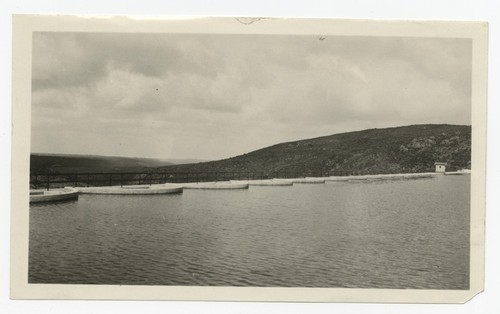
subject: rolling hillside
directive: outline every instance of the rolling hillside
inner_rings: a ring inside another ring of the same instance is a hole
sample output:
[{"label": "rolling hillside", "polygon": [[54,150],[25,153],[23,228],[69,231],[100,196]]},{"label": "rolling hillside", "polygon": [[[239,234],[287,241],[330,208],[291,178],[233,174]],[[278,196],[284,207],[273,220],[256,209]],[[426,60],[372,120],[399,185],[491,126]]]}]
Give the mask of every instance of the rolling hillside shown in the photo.
[{"label": "rolling hillside", "polygon": [[433,171],[435,161],[443,161],[448,162],[450,170],[470,167],[471,153],[471,127],[460,125],[433,125],[429,124],[379,129],[370,129],[278,144],[232,158],[216,161],[184,165],[177,165],[162,167],[158,170],[176,173],[181,172],[258,172],[271,173],[284,172],[317,175],[322,174],[400,173]]},{"label": "rolling hillside", "polygon": [[76,173],[99,172],[142,172],[197,173],[216,172],[259,173],[268,176],[278,173],[284,173],[304,175],[390,173],[400,173],[433,171],[435,160],[448,162],[448,170],[470,168],[471,150],[471,127],[459,125],[433,125],[429,124],[379,129],[370,129],[278,144],[231,158],[217,161],[201,162],[194,160],[163,160],[155,159],[101,156],[30,154],[30,173]]}]

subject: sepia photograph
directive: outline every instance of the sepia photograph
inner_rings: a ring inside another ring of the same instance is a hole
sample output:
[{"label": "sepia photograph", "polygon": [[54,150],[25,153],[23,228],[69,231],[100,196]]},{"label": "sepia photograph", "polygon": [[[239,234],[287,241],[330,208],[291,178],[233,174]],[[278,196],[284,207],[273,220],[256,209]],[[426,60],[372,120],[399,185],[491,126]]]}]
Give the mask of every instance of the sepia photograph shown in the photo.
[{"label": "sepia photograph", "polygon": [[[15,250],[27,260],[16,269],[23,274],[16,286],[20,298],[43,298],[44,287],[67,289],[67,295],[47,294],[51,298],[81,298],[71,289],[127,287],[134,289],[202,289],[186,298],[237,300],[330,300],[345,299],[349,291],[387,292],[382,298],[360,294],[359,300],[396,300],[397,290],[409,297],[420,295],[416,302],[432,300],[433,291],[458,292],[464,302],[482,289],[484,244],[485,126],[486,113],[485,90],[486,25],[479,23],[429,23],[427,28],[408,23],[373,22],[373,32],[353,21],[233,18],[169,21],[85,21],[69,17],[52,19],[65,27],[35,19],[29,38],[19,35],[18,48],[30,45],[28,66],[19,60],[20,85],[30,94],[14,114],[24,118],[25,141],[19,151],[21,209],[17,212],[20,244]],[[256,292],[256,297],[225,294],[232,289]],[[159,292],[152,299],[182,299],[186,297]],[[294,292],[288,297],[289,288],[304,288],[307,293]],[[18,17],[19,25],[34,21],[26,17]],[[279,294],[274,296],[261,288],[276,288]],[[205,289],[221,292],[211,296]],[[39,291],[30,295],[29,286]]]}]

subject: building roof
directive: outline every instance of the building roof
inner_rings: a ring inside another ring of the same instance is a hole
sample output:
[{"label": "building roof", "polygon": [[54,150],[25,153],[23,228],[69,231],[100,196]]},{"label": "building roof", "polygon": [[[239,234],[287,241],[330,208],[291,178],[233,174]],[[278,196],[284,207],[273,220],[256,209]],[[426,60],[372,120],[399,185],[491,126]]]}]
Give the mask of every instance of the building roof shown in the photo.
[{"label": "building roof", "polygon": [[442,165],[446,166],[447,164],[447,162],[435,162],[434,165]]}]

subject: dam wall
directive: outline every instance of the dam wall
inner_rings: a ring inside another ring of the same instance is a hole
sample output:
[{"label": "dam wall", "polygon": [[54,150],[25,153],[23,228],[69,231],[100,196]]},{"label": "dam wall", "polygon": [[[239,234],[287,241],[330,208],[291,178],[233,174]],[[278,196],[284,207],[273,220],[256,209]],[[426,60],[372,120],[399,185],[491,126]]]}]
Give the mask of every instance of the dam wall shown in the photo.
[{"label": "dam wall", "polygon": [[166,183],[160,184],[149,184],[114,186],[80,187],[67,187],[48,190],[34,189],[30,190],[30,203],[53,202],[63,200],[78,199],[78,194],[141,195],[147,195],[170,194],[182,193],[184,189],[217,190],[236,190],[247,189],[251,186],[292,186],[296,184],[314,184],[344,182],[356,182],[386,180],[403,180],[410,179],[431,178],[444,175],[468,175],[471,171],[459,171],[457,172],[437,173],[433,172],[423,173],[393,174],[366,175],[315,177],[291,178],[278,178],[258,180],[238,180],[203,182],[189,182],[177,184]]}]

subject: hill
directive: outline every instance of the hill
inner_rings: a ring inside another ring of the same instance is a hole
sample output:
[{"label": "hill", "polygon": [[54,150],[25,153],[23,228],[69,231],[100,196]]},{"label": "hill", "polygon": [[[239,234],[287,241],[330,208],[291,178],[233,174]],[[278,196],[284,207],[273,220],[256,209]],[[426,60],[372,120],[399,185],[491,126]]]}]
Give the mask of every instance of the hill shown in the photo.
[{"label": "hill", "polygon": [[307,175],[344,174],[389,173],[400,173],[434,171],[434,161],[444,161],[449,163],[448,169],[458,169],[470,167],[471,153],[471,127],[462,125],[438,125],[428,124],[379,129],[370,129],[278,144],[245,154],[227,159],[215,161],[184,165],[175,165],[159,168],[159,170],[175,173],[187,172],[256,172],[268,174],[280,172]]},{"label": "hill", "polygon": [[140,172],[147,168],[156,167],[160,167],[174,164],[167,161],[156,159],[123,157],[105,156],[76,155],[30,154],[30,173],[74,173],[117,172]]}]

